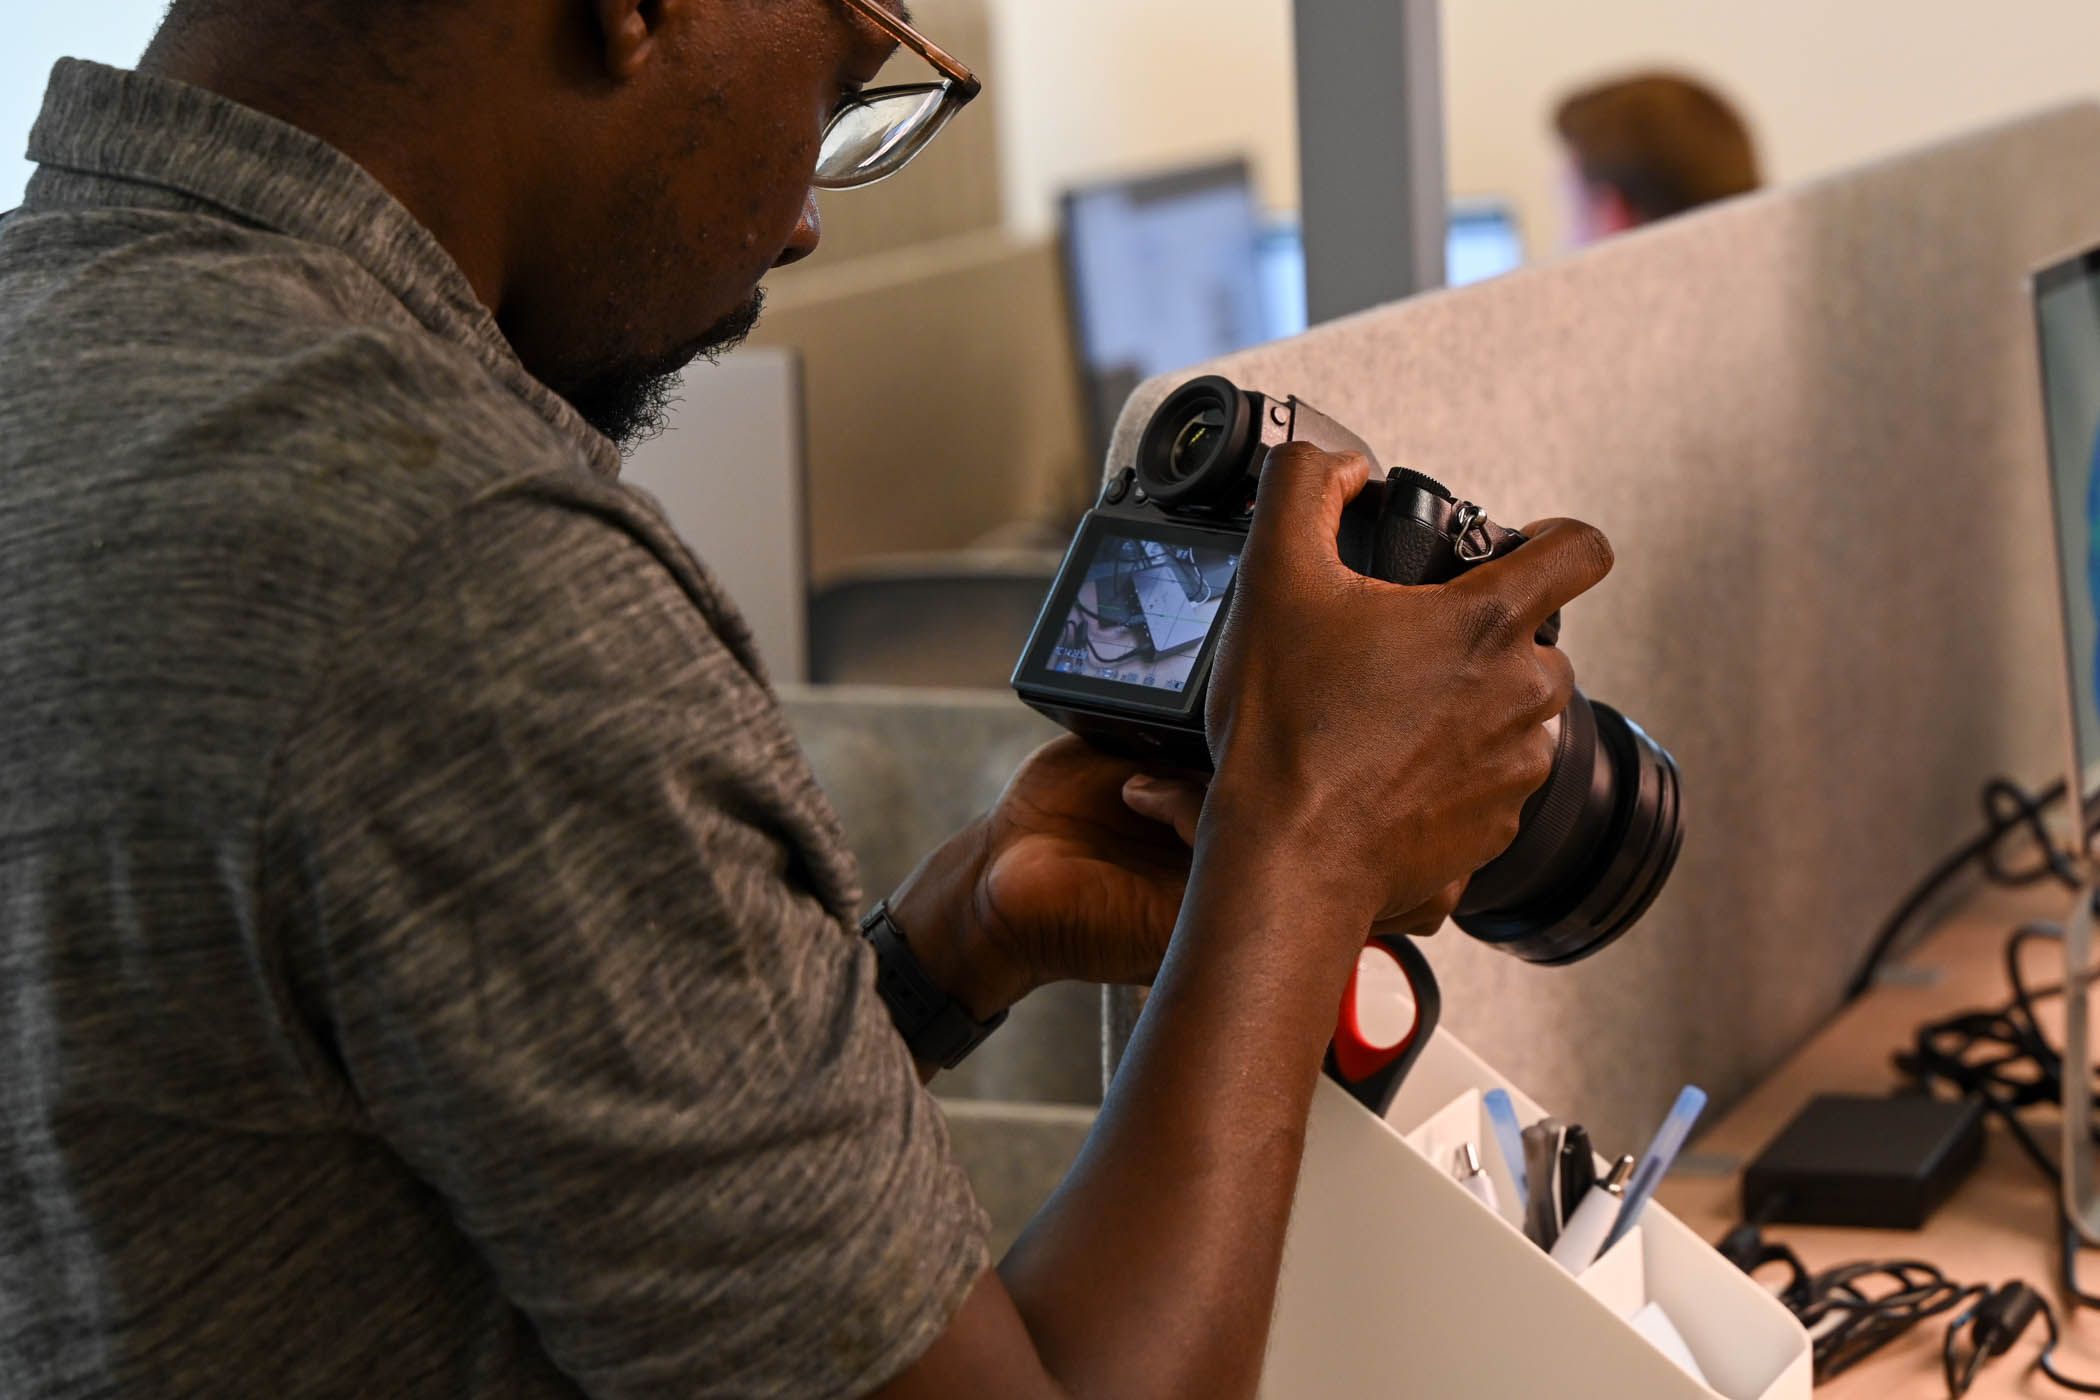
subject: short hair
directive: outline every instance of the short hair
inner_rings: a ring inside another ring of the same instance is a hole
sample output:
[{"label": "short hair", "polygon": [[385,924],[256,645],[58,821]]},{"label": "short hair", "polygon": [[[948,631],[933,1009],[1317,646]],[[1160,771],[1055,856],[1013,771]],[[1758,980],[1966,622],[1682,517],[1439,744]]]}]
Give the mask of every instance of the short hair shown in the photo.
[{"label": "short hair", "polygon": [[178,32],[189,28],[228,24],[256,27],[321,18],[362,31],[376,27],[379,20],[410,17],[433,8],[436,0],[169,0],[162,24]]},{"label": "short hair", "polygon": [[1699,82],[1671,73],[1646,73],[1612,81],[1579,92],[1562,102],[1554,123],[1586,181],[1615,189],[1643,221],[1663,219],[1712,202],[1758,189],[1762,181],[1753,140],[1742,118],[1726,100]]}]

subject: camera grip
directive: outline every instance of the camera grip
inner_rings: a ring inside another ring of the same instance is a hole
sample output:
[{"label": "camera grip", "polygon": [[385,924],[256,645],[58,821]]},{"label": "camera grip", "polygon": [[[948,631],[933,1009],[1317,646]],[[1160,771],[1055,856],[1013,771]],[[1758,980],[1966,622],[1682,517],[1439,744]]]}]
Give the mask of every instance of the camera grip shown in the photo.
[{"label": "camera grip", "polygon": [[1395,505],[1402,493],[1391,491],[1375,525],[1371,556],[1371,576],[1390,583],[1413,586],[1443,583],[1456,576],[1461,570],[1452,539],[1440,528]]}]

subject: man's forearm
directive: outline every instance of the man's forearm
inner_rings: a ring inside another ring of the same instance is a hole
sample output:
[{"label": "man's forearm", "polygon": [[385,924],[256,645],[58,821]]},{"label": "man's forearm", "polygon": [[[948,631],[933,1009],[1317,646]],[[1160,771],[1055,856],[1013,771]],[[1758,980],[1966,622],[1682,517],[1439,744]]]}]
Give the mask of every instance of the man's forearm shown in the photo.
[{"label": "man's forearm", "polygon": [[1341,925],[1368,930],[1369,919],[1348,897],[1320,889],[1316,872],[1280,865],[1260,849],[1235,851],[1218,844],[1198,867],[1175,942],[1093,1135],[1068,1179],[999,1268],[1049,1372],[1072,1394],[1245,1394],[1258,1379],[1311,1099],[1349,969],[1332,954]]}]

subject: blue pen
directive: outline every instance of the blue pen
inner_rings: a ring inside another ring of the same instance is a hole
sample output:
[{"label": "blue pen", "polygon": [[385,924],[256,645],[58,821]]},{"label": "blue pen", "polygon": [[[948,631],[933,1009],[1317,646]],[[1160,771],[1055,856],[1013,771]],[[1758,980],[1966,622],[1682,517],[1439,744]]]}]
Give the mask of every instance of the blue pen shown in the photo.
[{"label": "blue pen", "polygon": [[1612,1229],[1598,1252],[1600,1257],[1636,1224],[1646,1205],[1686,1143],[1695,1124],[1708,1102],[1707,1093],[1695,1086],[1687,1086],[1680,1093],[1675,1104],[1640,1161]]},{"label": "blue pen", "polygon": [[1521,1127],[1508,1090],[1497,1088],[1486,1093],[1483,1098],[1502,1156],[1511,1175],[1517,1201],[1526,1201],[1529,1196]]}]

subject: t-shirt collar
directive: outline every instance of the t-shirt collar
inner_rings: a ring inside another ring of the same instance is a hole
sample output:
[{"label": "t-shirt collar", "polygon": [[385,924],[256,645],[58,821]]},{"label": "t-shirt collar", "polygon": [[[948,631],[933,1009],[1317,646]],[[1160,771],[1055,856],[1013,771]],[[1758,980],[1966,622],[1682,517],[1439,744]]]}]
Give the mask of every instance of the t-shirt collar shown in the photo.
[{"label": "t-shirt collar", "polygon": [[595,472],[616,477],[621,463],[617,448],[526,369],[461,269],[434,236],[370,174],[349,157],[311,134],[201,88],[154,76],[63,58],[55,68],[27,154],[46,171],[68,171],[155,186],[200,200],[256,225],[335,249],[352,258],[393,294],[432,333],[467,348],[528,405],[576,443]]}]

